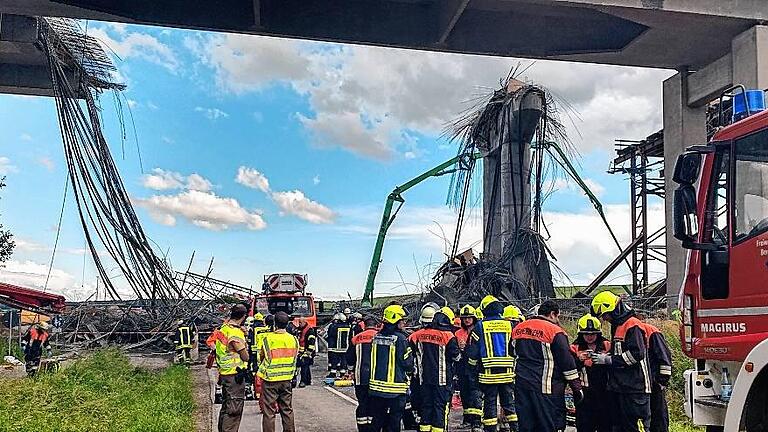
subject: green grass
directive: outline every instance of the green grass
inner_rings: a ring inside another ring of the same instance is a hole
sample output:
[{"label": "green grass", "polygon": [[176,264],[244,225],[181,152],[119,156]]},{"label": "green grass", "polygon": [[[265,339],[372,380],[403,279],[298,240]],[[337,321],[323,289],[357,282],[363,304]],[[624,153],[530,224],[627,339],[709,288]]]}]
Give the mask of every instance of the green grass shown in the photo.
[{"label": "green grass", "polygon": [[116,350],[104,350],[78,361],[58,373],[41,375],[33,379],[0,379],[0,431],[54,431],[58,432],[79,431],[128,431],[187,432],[194,430],[193,415],[195,406],[192,394],[192,385],[190,373],[186,368],[175,366],[159,372],[152,372],[131,366],[127,358]]}]

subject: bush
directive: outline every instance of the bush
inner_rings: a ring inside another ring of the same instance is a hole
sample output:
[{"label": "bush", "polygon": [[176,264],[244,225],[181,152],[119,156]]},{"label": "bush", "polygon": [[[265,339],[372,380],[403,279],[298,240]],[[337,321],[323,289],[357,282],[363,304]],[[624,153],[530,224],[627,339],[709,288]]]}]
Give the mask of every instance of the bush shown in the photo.
[{"label": "bush", "polygon": [[175,366],[160,372],[151,372],[131,366],[127,358],[116,350],[104,350],[96,353],[54,374],[42,374],[34,378],[0,380],[0,431],[131,431],[184,432],[193,430],[193,417],[194,406],[190,373],[186,368]]}]

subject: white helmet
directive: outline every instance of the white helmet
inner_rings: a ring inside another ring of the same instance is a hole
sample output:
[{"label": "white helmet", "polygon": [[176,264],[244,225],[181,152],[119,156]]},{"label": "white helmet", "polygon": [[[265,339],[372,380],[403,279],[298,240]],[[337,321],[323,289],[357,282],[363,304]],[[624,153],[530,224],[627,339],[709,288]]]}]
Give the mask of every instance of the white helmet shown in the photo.
[{"label": "white helmet", "polygon": [[436,313],[437,313],[437,309],[432,306],[428,304],[422,308],[420,317],[419,321],[423,324],[427,324],[432,322]]},{"label": "white helmet", "polygon": [[352,312],[350,308],[348,307],[343,310],[343,314],[347,315],[347,316],[351,314],[352,314]]},{"label": "white helmet", "polygon": [[345,321],[347,320],[347,316],[343,313],[340,313],[338,314],[339,318],[337,318],[341,321]]},{"label": "white helmet", "polygon": [[355,312],[353,315],[354,318],[360,320],[364,319],[363,318],[363,315],[359,312]]}]

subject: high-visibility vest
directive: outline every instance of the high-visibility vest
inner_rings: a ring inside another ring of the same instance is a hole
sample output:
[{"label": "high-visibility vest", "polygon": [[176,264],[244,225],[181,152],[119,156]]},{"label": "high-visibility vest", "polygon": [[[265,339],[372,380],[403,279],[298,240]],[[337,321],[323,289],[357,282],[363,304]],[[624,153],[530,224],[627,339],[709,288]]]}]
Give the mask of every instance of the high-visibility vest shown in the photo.
[{"label": "high-visibility vest", "polygon": [[515,359],[509,349],[512,330],[512,323],[503,319],[491,319],[484,320],[477,324],[479,340],[476,342],[479,344],[480,362],[481,367],[478,378],[480,383],[490,384],[511,383],[514,378],[514,373]]},{"label": "high-visibility vest", "polygon": [[178,349],[188,348],[192,348],[191,330],[189,326],[181,326],[177,328],[178,334],[178,343],[176,347]]},{"label": "high-visibility vest", "polygon": [[245,362],[241,360],[239,352],[230,351],[229,344],[232,341],[239,341],[245,345],[245,336],[240,328],[232,326],[228,324],[224,324],[211,335],[211,338],[215,340],[216,361],[220,375],[232,375],[236,374],[238,368],[245,368]]},{"label": "high-visibility vest", "polygon": [[263,339],[263,335],[271,330],[269,326],[263,325],[261,326],[253,326],[252,330],[251,351],[254,353],[258,353],[261,347]]},{"label": "high-visibility vest", "polygon": [[296,337],[284,331],[268,332],[263,339],[263,345],[261,348],[262,356],[257,375],[267,382],[287,381],[292,379],[296,370],[296,363],[298,351],[298,341]]}]

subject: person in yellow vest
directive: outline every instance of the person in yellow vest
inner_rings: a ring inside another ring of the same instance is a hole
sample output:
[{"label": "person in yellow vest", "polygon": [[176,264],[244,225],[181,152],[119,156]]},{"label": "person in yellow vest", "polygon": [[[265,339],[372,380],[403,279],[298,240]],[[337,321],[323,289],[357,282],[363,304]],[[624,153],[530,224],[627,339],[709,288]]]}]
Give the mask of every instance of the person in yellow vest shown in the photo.
[{"label": "person in yellow vest", "polygon": [[230,316],[219,329],[215,330],[211,337],[215,343],[215,357],[219,372],[219,381],[222,387],[222,405],[218,421],[218,432],[238,432],[244,404],[246,379],[249,375],[247,368],[249,357],[243,325],[247,314],[247,308],[242,304],[237,304],[231,307]]},{"label": "person in yellow vest", "polygon": [[274,315],[275,330],[265,334],[261,348],[258,376],[263,382],[261,399],[263,403],[262,432],[274,432],[276,410],[280,412],[283,432],[295,432],[294,419],[292,404],[292,380],[295,374],[299,343],[295,336],[286,331],[290,318],[286,313],[281,311]]}]

